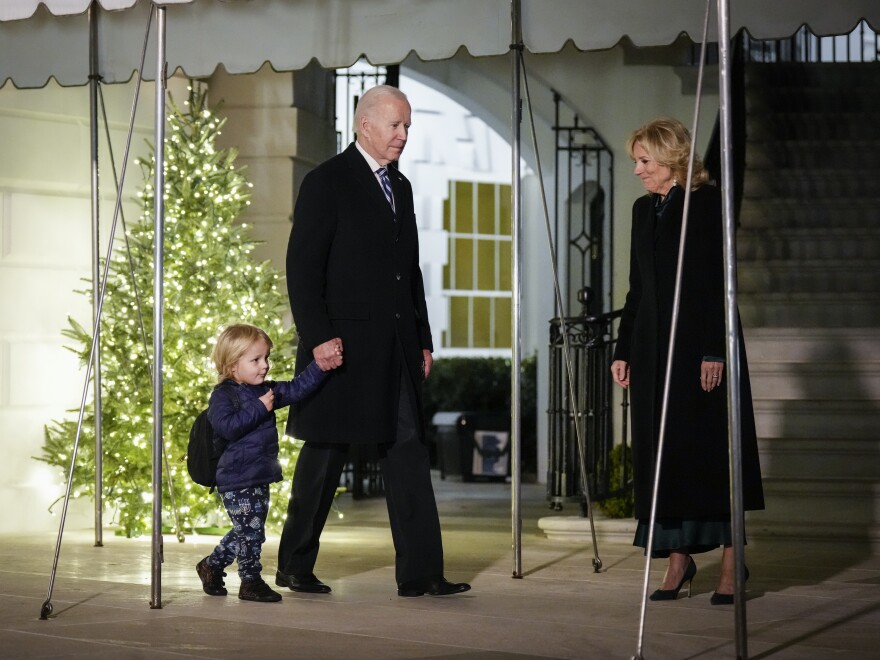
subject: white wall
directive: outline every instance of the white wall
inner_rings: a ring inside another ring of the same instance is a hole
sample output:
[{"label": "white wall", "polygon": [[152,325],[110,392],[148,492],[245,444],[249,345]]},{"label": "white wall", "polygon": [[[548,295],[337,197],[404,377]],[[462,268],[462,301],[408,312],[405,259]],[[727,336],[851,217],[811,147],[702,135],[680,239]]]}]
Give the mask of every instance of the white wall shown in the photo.
[{"label": "white wall", "polygon": [[[406,148],[400,160],[400,166],[413,185],[415,211],[419,227],[420,255],[436,358],[456,354],[455,349],[442,349],[442,332],[449,329],[449,299],[443,295],[443,268],[448,262],[448,234],[443,227],[443,205],[449,194],[449,181],[456,180],[509,185],[511,180],[510,146],[502,137],[472,112],[443,93],[403,73],[400,79],[400,89],[407,94],[412,106],[412,123]],[[467,350],[467,355],[509,355],[509,350],[498,349],[484,350]]]},{"label": "white wall", "polygon": [[[63,88],[51,83],[41,90],[16,90],[10,83],[0,89],[0,229],[0,376],[0,435],[5,453],[0,470],[0,532],[57,529],[61,505],[56,505],[54,517],[46,510],[64,491],[65,474],[31,458],[41,453],[44,425],[67,414],[66,410],[79,407],[84,375],[75,355],[63,347],[66,341],[61,334],[70,315],[86,326],[91,326],[91,306],[87,297],[74,291],[91,286],[82,280],[91,277],[92,249],[91,229],[89,100],[88,87]],[[104,87],[104,95],[117,164],[121,159],[131,105],[133,85]],[[113,177],[102,128],[102,249],[105,253],[114,202]],[[146,156],[145,140],[152,135],[152,85],[144,85],[131,154]],[[67,528],[88,527],[94,522],[93,504],[83,500],[71,504]],[[139,167],[129,166],[124,212],[128,221],[136,220],[139,209],[129,201],[142,180]]]}]

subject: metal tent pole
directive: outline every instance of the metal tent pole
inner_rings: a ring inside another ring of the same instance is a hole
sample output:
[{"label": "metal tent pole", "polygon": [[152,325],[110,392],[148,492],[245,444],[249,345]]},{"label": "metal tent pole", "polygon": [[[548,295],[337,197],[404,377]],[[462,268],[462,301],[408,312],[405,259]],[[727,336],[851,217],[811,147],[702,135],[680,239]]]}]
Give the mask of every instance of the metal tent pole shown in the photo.
[{"label": "metal tent pole", "polygon": [[[586,466],[586,457],[587,451],[584,425],[586,420],[586,415],[580,414],[576,409],[577,394],[575,390],[576,379],[571,354],[570,340],[566,325],[568,315],[562,299],[559,275],[557,251],[554,247],[554,238],[550,222],[548,206],[545,189],[543,184],[544,178],[537,138],[527,73],[523,63],[522,68],[525,93],[538,178],[540,182],[541,200],[552,273],[556,306],[559,314],[563,353],[563,362],[566,369],[568,394],[572,403],[572,414],[579,459],[578,463],[583,495],[589,521],[594,555],[592,561],[594,572],[598,573],[603,565],[599,553],[593,513],[593,507],[589,491],[588,474]],[[522,58],[521,50],[517,56]]]},{"label": "metal tent pole", "polygon": [[92,2],[89,8],[89,72],[91,183],[92,255],[92,297],[93,325],[95,329],[94,380],[94,393],[93,398],[94,412],[95,454],[94,462],[95,474],[94,494],[95,546],[102,547],[103,479],[102,399],[101,386],[101,364],[100,319],[100,236],[98,99],[99,74],[98,29],[99,8],[96,2]]},{"label": "metal tent pole", "polygon": [[164,228],[164,147],[166,80],[166,8],[155,4],[157,21],[157,41],[155,91],[155,131],[154,228],[154,280],[153,345],[154,367],[153,388],[152,505],[151,598],[150,605],[152,609],[161,609],[161,565],[164,556],[162,533],[162,477],[163,435],[163,304]]},{"label": "metal tent pole", "polygon": [[[557,252],[554,246],[554,237],[550,222],[543,176],[528,82],[524,64],[520,4],[519,0],[512,0],[512,8],[514,31],[514,41],[511,46],[514,56],[512,71],[513,155],[514,264],[513,299],[516,313],[514,317],[514,338],[515,358],[512,399],[515,404],[515,431],[519,433],[519,425],[521,344],[519,330],[520,317],[521,277],[520,273],[522,216],[520,184],[520,130],[522,118],[521,79],[524,83],[538,177],[554,287],[555,300],[561,321],[564,361],[568,378],[568,392],[573,405],[576,400],[574,383],[575,377],[565,323],[566,315],[559,282]],[[592,564],[595,572],[599,572],[603,565],[598,550],[586,465],[586,441],[584,435],[584,418],[575,413],[573,419],[578,450],[582,490],[589,520],[594,554]],[[521,539],[521,521],[518,510],[519,502],[519,461],[517,458],[515,478],[515,526],[518,525],[518,534],[515,539],[515,554],[518,560],[517,570],[521,572],[521,561],[519,554]],[[518,450],[519,438],[517,434],[514,448]]]},{"label": "metal tent pole", "polygon": [[733,195],[733,149],[732,134],[729,0],[718,0],[718,28],[721,147],[722,196],[723,202],[725,287],[726,291],[727,363],[729,443],[730,499],[732,542],[734,550],[735,609],[735,624],[737,657],[743,659],[748,658],[746,609],[744,586],[744,514],[742,500],[740,373],[739,347],[740,343],[737,305],[735,229]]},{"label": "metal tent pole", "polygon": [[45,621],[53,611],[52,598],[69,503],[84,419],[89,387],[89,382],[92,377],[97,347],[98,327],[102,312],[113,248],[113,238],[121,211],[123,185],[125,180],[127,164],[134,127],[138,96],[141,83],[152,17],[152,10],[148,16],[138,72],[136,91],[132,105],[120,179],[117,185],[116,200],[102,276],[97,281],[101,282],[98,298],[97,317],[94,323],[92,338],[83,386],[70,465],[52,565],[46,599],[41,606],[40,618]]},{"label": "metal tent pole", "polygon": [[520,165],[521,129],[520,54],[522,47],[521,0],[511,0],[512,31],[511,103],[512,115],[512,200],[513,216],[512,231],[513,253],[512,294],[512,350],[513,354],[511,374],[511,427],[512,459],[511,508],[514,557],[513,578],[522,578],[522,560],[521,477],[521,458],[520,454],[521,432],[521,314],[522,198]]},{"label": "metal tent pole", "polygon": [[697,87],[691,135],[691,141],[686,179],[684,189],[685,194],[683,207],[669,337],[669,347],[667,351],[655,464],[651,503],[648,527],[648,536],[645,554],[646,558],[643,580],[637,647],[633,660],[642,660],[646,625],[646,618],[650,573],[659,491],[659,485],[664,454],[665,434],[673,363],[681,297],[681,284],[688,226],[696,138],[699,122],[699,112],[702,93],[703,76],[705,68],[709,16],[711,9],[711,0],[707,0],[704,19]]}]

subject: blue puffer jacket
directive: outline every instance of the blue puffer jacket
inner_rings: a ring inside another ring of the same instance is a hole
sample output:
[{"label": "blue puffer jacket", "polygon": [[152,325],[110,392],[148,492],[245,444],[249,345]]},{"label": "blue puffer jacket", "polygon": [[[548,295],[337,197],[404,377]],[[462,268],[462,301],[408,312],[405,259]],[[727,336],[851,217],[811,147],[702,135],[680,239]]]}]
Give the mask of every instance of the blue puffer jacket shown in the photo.
[{"label": "blue puffer jacket", "polygon": [[[283,479],[282,470],[278,460],[279,446],[275,411],[307,397],[322,383],[326,375],[313,361],[306,369],[292,381],[267,381],[260,385],[238,383],[229,379],[217,385],[211,395],[208,410],[208,418],[215,432],[215,443],[224,443],[226,447],[219,461],[216,476],[218,491],[224,492],[277,482]],[[274,410],[267,411],[265,405],[258,399],[270,389],[274,390]],[[237,396],[239,406],[235,406],[231,396]]]}]

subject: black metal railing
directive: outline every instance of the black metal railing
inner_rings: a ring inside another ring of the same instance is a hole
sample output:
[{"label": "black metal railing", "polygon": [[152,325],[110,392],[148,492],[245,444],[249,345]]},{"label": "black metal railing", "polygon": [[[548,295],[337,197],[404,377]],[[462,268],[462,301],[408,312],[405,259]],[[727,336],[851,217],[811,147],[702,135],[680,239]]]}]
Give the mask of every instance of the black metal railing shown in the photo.
[{"label": "black metal railing", "polygon": [[376,66],[371,65],[365,60],[360,60],[351,67],[335,70],[336,103],[337,123],[337,154],[345,149],[354,138],[352,126],[355,111],[360,98],[367,89],[380,84],[386,84],[399,87],[400,75],[400,65]]},{"label": "black metal railing", "polygon": [[[816,35],[805,24],[790,37],[779,39],[755,39],[744,29],[739,31],[733,38],[734,45],[742,47],[745,63],[860,63],[880,61],[880,34],[865,21],[861,21],[848,34],[823,36]],[[692,44],[688,57],[688,64],[693,66],[699,64],[700,44]],[[718,64],[717,43],[709,43],[707,55],[707,64]]]},{"label": "black metal railing", "polygon": [[[551,509],[560,510],[565,502],[579,502],[583,508],[586,503],[583,494],[579,445],[576,424],[581,424],[585,450],[585,469],[591,501],[599,501],[624,494],[633,486],[626,460],[620,460],[623,468],[617,480],[613,478],[611,456],[615,446],[613,416],[611,358],[616,339],[612,334],[613,321],[622,314],[619,310],[595,316],[589,314],[592,291],[585,287],[579,297],[585,308],[582,316],[550,319],[548,419],[549,425],[549,455],[547,493]],[[627,415],[628,401],[625,390],[621,414],[621,457],[627,456]],[[564,347],[567,340],[574,378],[573,388],[570,388]]]},{"label": "black metal railing", "polygon": [[348,462],[343,470],[340,480],[340,488],[351,494],[354,499],[383,496],[385,491],[383,475],[380,469],[378,451],[374,445],[351,444],[349,451]]},{"label": "black metal railing", "polygon": [[[612,270],[614,212],[613,203],[614,177],[614,153],[596,129],[586,124],[575,109],[554,91],[555,118],[553,127],[556,143],[555,178],[554,245],[563,303],[567,307],[576,303],[576,296],[582,287],[589,286],[596,293],[595,312],[600,313],[611,309],[612,293]],[[561,314],[560,310],[555,309],[554,313]]]},{"label": "black metal railing", "polygon": [[789,62],[811,63],[832,62],[836,63],[877,62],[880,57],[880,35],[865,21],[860,21],[849,34],[826,36],[820,36],[813,33],[807,26],[803,26],[791,37],[784,39],[760,40],[755,39],[746,31],[741,31],[741,36],[745,61],[758,63]]}]

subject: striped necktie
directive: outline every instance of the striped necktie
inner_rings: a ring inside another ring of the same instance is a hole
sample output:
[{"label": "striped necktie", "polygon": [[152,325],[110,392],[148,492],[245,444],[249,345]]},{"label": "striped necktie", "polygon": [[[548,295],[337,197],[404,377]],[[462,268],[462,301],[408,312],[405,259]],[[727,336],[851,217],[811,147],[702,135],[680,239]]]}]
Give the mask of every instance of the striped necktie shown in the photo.
[{"label": "striped necktie", "polygon": [[375,171],[379,176],[379,177],[383,191],[388,202],[394,211],[394,201],[390,181],[386,167],[381,167]]}]

